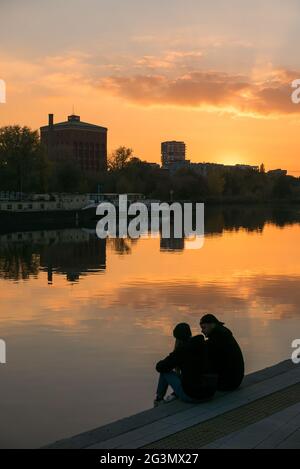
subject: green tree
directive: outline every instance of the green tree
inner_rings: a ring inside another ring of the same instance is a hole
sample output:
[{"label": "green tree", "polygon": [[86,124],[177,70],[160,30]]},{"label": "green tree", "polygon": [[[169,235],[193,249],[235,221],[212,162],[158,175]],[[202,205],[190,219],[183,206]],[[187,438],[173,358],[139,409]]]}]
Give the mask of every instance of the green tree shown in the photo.
[{"label": "green tree", "polygon": [[69,162],[66,162],[54,165],[53,165],[52,169],[51,186],[51,190],[57,192],[67,192],[65,193],[79,192],[83,193],[89,190],[87,178],[82,174],[82,172],[79,167]]},{"label": "green tree", "polygon": [[121,146],[114,151],[113,151],[108,161],[108,167],[110,171],[116,171],[124,169],[127,165],[131,159],[133,154],[133,150],[124,146]]},{"label": "green tree", "polygon": [[172,178],[172,190],[174,190],[174,194],[175,198],[181,199],[185,199],[198,200],[202,198],[207,192],[207,183],[206,179],[192,170],[187,168],[182,168],[175,173]]},{"label": "green tree", "polygon": [[274,184],[273,191],[273,196],[277,198],[285,198],[292,194],[292,183],[294,178],[293,177],[285,176],[279,176],[276,180]]},{"label": "green tree", "polygon": [[224,176],[221,171],[215,171],[213,170],[209,172],[207,179],[208,191],[210,195],[217,196],[221,196],[223,193],[225,185],[225,181]]},{"label": "green tree", "polygon": [[3,190],[20,191],[18,192],[44,191],[46,184],[48,167],[44,152],[40,142],[39,136],[37,131],[32,131],[30,128],[17,126],[8,126],[0,128],[0,185]]}]

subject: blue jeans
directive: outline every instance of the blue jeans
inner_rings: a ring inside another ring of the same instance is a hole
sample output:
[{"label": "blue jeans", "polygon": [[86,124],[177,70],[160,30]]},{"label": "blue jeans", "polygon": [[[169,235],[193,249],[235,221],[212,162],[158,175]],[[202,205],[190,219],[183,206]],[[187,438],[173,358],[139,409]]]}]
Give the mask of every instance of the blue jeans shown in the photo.
[{"label": "blue jeans", "polygon": [[185,402],[192,403],[196,403],[200,401],[190,397],[184,392],[180,375],[173,371],[166,373],[160,373],[160,375],[157,390],[157,397],[162,398],[166,395],[167,390],[169,385],[172,388],[177,397],[181,400]]}]

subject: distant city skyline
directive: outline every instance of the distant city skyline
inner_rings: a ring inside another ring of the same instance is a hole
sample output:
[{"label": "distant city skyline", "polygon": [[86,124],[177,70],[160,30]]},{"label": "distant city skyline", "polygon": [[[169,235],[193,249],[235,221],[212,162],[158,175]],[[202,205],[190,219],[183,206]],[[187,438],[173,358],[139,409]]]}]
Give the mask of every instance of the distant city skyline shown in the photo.
[{"label": "distant city skyline", "polygon": [[6,104],[0,105],[0,125],[21,124],[37,129],[47,123],[47,113],[54,113],[58,121],[65,121],[65,116],[75,113],[82,116],[82,120],[109,128],[108,153],[120,145],[132,147],[142,160],[159,163],[161,142],[171,140],[184,141],[187,145],[187,159],[228,164],[265,164],[266,169],[286,168],[290,173],[300,177],[300,106],[291,103],[292,80],[300,78],[300,61],[296,46],[300,39],[298,23],[300,4],[295,0],[288,0],[284,3],[277,0],[254,1],[248,4],[233,0],[223,0],[206,3],[190,0],[183,4],[177,0],[169,2],[126,0],[82,0],[42,2],[35,0],[1,0],[0,56],[0,78],[6,82]]}]

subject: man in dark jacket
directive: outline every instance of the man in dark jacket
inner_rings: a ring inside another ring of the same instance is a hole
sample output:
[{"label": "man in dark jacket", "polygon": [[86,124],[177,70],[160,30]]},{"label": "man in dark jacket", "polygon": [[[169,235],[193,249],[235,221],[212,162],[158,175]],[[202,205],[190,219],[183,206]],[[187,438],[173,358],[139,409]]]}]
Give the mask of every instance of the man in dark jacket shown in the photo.
[{"label": "man in dark jacket", "polygon": [[205,344],[207,348],[208,357],[210,364],[210,370],[218,374],[218,390],[223,391],[231,391],[237,389],[240,385],[244,376],[244,359],[240,348],[231,331],[224,326],[224,323],[220,322],[213,314],[207,314],[201,318],[200,325],[203,333],[207,338]]},{"label": "man in dark jacket", "polygon": [[[156,398],[154,402],[155,406],[163,403],[169,384],[177,397],[184,402],[198,402],[202,400],[211,398],[215,392],[217,383],[217,379],[216,375],[213,376],[207,375],[207,360],[205,354],[206,351],[204,338],[202,335],[191,337],[191,331],[189,325],[185,323],[181,323],[175,327],[173,334],[176,339],[176,345],[175,350],[164,359],[157,363],[156,369],[160,374]],[[180,371],[180,373],[174,371],[175,369]]]}]

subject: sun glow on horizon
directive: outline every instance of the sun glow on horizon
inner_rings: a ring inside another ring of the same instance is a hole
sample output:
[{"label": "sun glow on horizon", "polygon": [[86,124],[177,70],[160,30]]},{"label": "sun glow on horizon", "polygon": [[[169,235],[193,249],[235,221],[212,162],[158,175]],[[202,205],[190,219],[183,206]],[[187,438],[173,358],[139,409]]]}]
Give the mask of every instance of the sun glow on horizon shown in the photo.
[{"label": "sun glow on horizon", "polygon": [[241,164],[250,164],[243,156],[239,155],[223,155],[218,158],[218,162],[222,163],[221,164],[233,166]]}]

